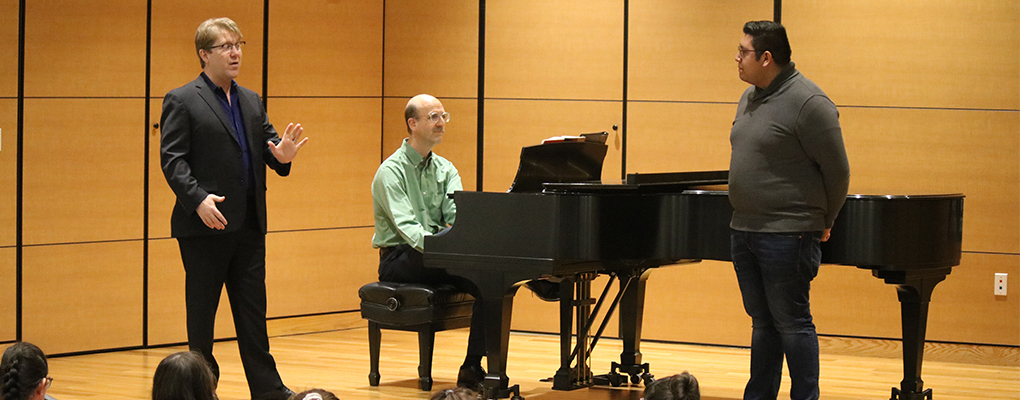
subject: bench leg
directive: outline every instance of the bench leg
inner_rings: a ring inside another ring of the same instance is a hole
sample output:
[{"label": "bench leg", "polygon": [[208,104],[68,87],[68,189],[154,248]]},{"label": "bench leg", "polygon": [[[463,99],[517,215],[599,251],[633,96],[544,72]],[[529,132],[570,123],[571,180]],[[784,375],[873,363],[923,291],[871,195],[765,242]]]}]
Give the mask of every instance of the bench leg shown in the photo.
[{"label": "bench leg", "polygon": [[369,320],[368,325],[368,330],[370,350],[370,367],[369,382],[371,386],[378,386],[380,381],[379,367],[381,340],[381,331],[378,323]]},{"label": "bench leg", "polygon": [[419,377],[419,386],[422,391],[431,391],[433,383],[431,375],[433,351],[435,335],[435,331],[431,325],[426,324],[418,330],[419,348],[419,353],[420,363],[418,367]]}]

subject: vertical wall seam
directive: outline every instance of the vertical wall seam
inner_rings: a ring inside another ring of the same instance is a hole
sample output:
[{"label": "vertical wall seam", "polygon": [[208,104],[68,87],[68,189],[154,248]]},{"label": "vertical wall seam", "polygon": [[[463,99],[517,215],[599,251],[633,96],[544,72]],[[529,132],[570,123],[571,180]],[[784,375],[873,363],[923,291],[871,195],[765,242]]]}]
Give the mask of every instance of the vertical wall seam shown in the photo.
[{"label": "vertical wall seam", "polygon": [[150,151],[151,142],[149,132],[151,121],[151,109],[150,105],[151,87],[152,15],[152,0],[147,0],[146,51],[145,58],[144,121],[143,133],[144,139],[143,186],[143,237],[142,262],[143,283],[142,312],[142,347],[148,347],[148,343],[149,269],[149,219],[150,207],[149,200],[150,184],[149,169],[151,161],[150,156]]},{"label": "vertical wall seam", "polygon": [[24,186],[24,59],[24,14],[25,0],[19,0],[18,5],[17,28],[17,147],[16,176],[15,180],[17,188],[15,198],[14,225],[15,235],[14,252],[15,286],[14,295],[15,299],[14,303],[14,337],[16,341],[21,342],[22,324],[22,301],[23,256],[22,252],[23,239],[21,233],[23,228]]},{"label": "vertical wall seam", "polygon": [[484,115],[485,93],[485,31],[486,5],[485,0],[479,0],[479,23],[478,44],[479,48],[478,53],[478,86],[477,90],[478,94],[477,105],[476,162],[476,191],[483,191],[484,183]]},{"label": "vertical wall seam", "polygon": [[629,0],[624,0],[624,7],[623,42],[623,83],[622,106],[622,114],[620,128],[620,132],[622,144],[621,157],[621,179],[625,179],[627,174],[627,132],[628,102],[628,94],[629,43]]}]

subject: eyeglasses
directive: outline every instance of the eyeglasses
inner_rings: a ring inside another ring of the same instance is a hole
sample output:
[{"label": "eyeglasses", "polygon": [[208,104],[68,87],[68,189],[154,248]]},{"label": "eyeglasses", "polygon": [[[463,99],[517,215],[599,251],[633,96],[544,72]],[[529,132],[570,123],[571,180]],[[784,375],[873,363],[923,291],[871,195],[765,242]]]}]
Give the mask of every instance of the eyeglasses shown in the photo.
[{"label": "eyeglasses", "polygon": [[738,50],[737,58],[742,59],[749,53],[753,52],[757,51],[753,49],[746,49],[741,46],[738,46],[737,50]]},{"label": "eyeglasses", "polygon": [[429,120],[433,123],[437,123],[441,117],[444,122],[450,122],[450,114],[447,112],[440,113],[436,112],[432,112],[427,115],[428,120]]},{"label": "eyeglasses", "polygon": [[223,50],[223,52],[228,52],[233,49],[239,51],[237,52],[242,52],[242,47],[245,45],[246,41],[242,41],[235,43],[226,43],[219,45],[210,47],[210,50],[219,49]]},{"label": "eyeglasses", "polygon": [[54,379],[55,378],[49,377],[45,377],[39,382],[45,381],[46,383],[45,385],[46,389],[49,389]]}]

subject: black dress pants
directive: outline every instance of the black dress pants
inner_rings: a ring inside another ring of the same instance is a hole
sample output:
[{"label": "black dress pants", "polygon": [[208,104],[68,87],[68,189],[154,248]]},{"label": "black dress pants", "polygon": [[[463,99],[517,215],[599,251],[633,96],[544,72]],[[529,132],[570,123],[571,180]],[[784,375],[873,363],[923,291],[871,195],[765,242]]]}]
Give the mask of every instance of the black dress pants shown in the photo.
[{"label": "black dress pants", "polygon": [[190,350],[200,352],[209,363],[218,380],[219,367],[212,353],[213,347],[215,317],[224,285],[227,291],[236,332],[240,356],[251,394],[253,398],[284,387],[273,357],[270,352],[266,321],[265,248],[265,236],[253,216],[249,216],[238,231],[206,236],[178,238],[186,275],[186,297],[188,341]]},{"label": "black dress pants", "polygon": [[484,328],[484,323],[481,293],[477,286],[468,279],[447,273],[444,269],[436,268],[428,268],[424,266],[422,253],[407,244],[402,244],[397,246],[383,249],[380,253],[379,280],[388,282],[434,284],[451,284],[459,290],[470,294],[475,297],[471,321],[467,356],[485,356],[486,352]]}]

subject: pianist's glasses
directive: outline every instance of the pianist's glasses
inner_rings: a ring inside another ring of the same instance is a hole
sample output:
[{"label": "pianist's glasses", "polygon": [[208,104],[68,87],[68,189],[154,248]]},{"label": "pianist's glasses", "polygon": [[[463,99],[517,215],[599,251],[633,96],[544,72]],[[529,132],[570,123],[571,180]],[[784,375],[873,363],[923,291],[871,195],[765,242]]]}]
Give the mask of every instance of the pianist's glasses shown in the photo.
[{"label": "pianist's glasses", "polygon": [[437,123],[441,117],[444,122],[450,122],[450,114],[447,112],[440,113],[436,112],[432,112],[427,115],[428,120],[429,120],[433,123]]}]

